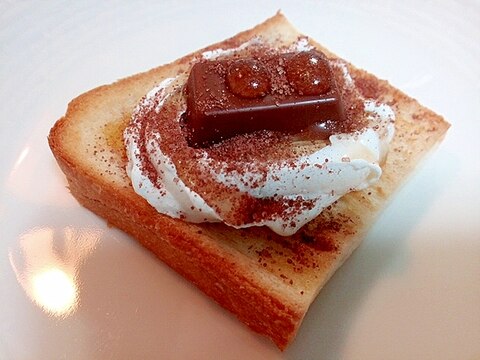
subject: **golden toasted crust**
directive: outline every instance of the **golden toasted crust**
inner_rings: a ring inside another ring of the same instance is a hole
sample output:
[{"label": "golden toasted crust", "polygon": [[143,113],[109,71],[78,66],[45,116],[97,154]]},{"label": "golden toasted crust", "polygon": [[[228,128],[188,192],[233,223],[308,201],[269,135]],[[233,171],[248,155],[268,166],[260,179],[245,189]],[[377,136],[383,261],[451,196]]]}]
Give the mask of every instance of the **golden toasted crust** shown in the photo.
[{"label": "golden toasted crust", "polygon": [[[193,283],[255,331],[272,339],[280,349],[285,349],[294,337],[308,308],[323,285],[359,244],[377,214],[426,153],[441,141],[449,126],[442,118],[383,81],[350,65],[355,82],[364,95],[388,103],[396,112],[396,131],[380,183],[366,190],[348,194],[291,237],[281,237],[264,228],[237,230],[221,224],[191,224],[159,214],[133,191],[125,171],[126,159],[123,147],[122,133],[136,104],[153,86],[165,78],[188,70],[192,59],[204,51],[221,47],[235,47],[257,35],[273,43],[292,43],[300,35],[280,13],[252,29],[171,63],[90,91],[73,100],[68,107],[66,115],[57,122],[50,132],[49,143],[53,153],[66,176],[71,191],[81,204],[93,211],[113,225],[127,232],[171,267]],[[316,44],[319,48],[333,56],[328,50]]]}]

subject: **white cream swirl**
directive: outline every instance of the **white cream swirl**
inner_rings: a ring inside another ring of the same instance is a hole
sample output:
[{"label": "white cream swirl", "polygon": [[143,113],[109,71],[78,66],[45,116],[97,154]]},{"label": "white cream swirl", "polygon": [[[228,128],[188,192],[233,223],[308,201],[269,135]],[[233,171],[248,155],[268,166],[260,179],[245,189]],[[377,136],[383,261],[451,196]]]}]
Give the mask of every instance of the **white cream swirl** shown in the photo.
[{"label": "white cream swirl", "polygon": [[[281,161],[263,164],[246,163],[248,171],[226,171],[229,164],[212,160],[204,150],[198,164],[220,184],[232,187],[255,198],[264,198],[281,197],[294,200],[299,198],[310,201],[314,205],[299,211],[292,211],[289,217],[281,216],[267,216],[257,221],[234,226],[238,228],[264,225],[281,235],[291,235],[309,221],[318,216],[321,211],[348,192],[365,189],[378,181],[382,173],[380,165],[387,153],[389,144],[393,136],[395,114],[389,106],[366,100],[363,107],[370,124],[362,130],[349,134],[338,134],[330,136],[330,144],[305,156],[301,156],[293,162]],[[175,165],[171,158],[161,150],[161,134],[155,133],[150,137],[142,140],[138,133],[140,128],[138,113],[146,108],[153,107],[155,112],[160,113],[164,103],[173,91],[175,79],[169,78],[163,81],[146,96],[134,112],[133,120],[124,134],[128,160],[127,172],[137,193],[146,199],[158,212],[194,223],[205,222],[225,222],[221,215],[197,193],[188,187],[179,176]],[[145,141],[149,162],[155,167],[158,182],[153,182],[143,169],[140,153],[141,145],[138,141]],[[345,80],[352,81],[345,66]],[[178,111],[178,120],[183,112]]]}]

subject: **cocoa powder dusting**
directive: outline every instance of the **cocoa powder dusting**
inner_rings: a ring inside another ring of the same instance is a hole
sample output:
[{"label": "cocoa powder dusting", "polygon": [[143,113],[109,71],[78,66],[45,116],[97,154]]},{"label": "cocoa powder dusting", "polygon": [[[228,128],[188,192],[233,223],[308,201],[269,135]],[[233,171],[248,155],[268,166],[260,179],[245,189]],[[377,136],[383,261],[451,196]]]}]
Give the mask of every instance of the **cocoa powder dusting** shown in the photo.
[{"label": "cocoa powder dusting", "polygon": [[383,94],[388,93],[385,88],[385,81],[380,81],[369,74],[363,71],[359,71],[359,72],[355,79],[355,84],[360,93],[366,98],[383,101]]},{"label": "cocoa powder dusting", "polygon": [[[178,89],[176,93],[168,97],[160,112],[155,111],[159,97],[154,98],[151,104],[137,113],[137,123],[140,124],[139,141],[142,169],[153,183],[161,188],[155,168],[149,161],[146,140],[156,137],[152,134],[161,135],[161,141],[157,144],[175,165],[178,175],[187,186],[197,193],[229,223],[235,225],[259,222],[280,217],[288,224],[288,220],[305,210],[311,209],[314,205],[312,201],[302,199],[288,200],[281,197],[275,197],[259,199],[240,192],[237,188],[219,183],[215,177],[225,171],[242,174],[251,170],[245,165],[249,162],[257,164],[260,171],[275,162],[282,161],[290,163],[292,168],[296,166],[294,160],[298,155],[295,144],[302,141],[311,145],[316,143],[311,134],[305,135],[299,134],[291,135],[273,131],[258,131],[254,133],[237,136],[204,149],[189,147],[180,115],[186,108],[185,94],[183,89]],[[303,229],[288,240],[272,233],[272,237],[275,241],[288,243],[290,247],[300,247],[293,252],[298,253],[316,251],[336,251],[335,243],[326,235],[337,230],[333,223],[324,223],[325,228],[316,235],[308,233]],[[336,72],[335,77],[338,87],[342,89],[342,99],[345,104],[346,121],[341,130],[351,131],[363,126],[363,103],[342,84],[344,78]],[[268,69],[275,74],[271,90],[278,96],[284,96],[293,91],[286,77],[283,61],[271,56]],[[246,51],[235,54],[236,57],[249,56],[256,58],[272,55],[275,51],[261,46],[252,45]],[[203,106],[215,107],[224,105],[221,98],[210,103],[206,101]],[[251,186],[260,186],[266,179],[261,177],[249,180]],[[213,160],[213,166],[208,172],[201,162],[206,158]],[[216,66],[211,70],[222,74],[227,70],[224,66]],[[293,261],[300,266],[302,262],[302,256],[298,255]],[[286,226],[296,226],[294,222]]]}]

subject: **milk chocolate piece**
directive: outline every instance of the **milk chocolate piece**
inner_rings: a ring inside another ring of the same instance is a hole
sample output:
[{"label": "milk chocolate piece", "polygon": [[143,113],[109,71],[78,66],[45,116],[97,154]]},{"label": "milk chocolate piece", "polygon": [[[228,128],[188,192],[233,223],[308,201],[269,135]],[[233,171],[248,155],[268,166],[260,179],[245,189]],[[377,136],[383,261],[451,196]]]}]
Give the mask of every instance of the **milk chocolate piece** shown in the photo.
[{"label": "milk chocolate piece", "polygon": [[288,133],[297,133],[306,129],[313,130],[318,138],[324,139],[335,132],[336,125],[343,120],[343,111],[340,97],[328,61],[323,54],[316,51],[292,53],[253,59],[230,59],[200,62],[193,66],[186,86],[187,102],[187,111],[183,119],[189,144],[195,147],[208,146],[237,135],[262,130],[273,130]]}]

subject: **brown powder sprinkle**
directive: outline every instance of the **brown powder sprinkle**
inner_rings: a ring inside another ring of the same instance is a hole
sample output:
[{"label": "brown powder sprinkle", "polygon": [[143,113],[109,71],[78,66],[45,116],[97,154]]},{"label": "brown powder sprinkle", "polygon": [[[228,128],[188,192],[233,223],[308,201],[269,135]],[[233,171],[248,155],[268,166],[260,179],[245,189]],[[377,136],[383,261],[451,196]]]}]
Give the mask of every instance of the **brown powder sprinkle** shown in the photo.
[{"label": "brown powder sprinkle", "polygon": [[[306,143],[305,153],[317,151],[326,142],[318,142],[308,134],[303,139],[301,134],[290,135],[272,131],[263,131],[237,136],[205,149],[198,149],[188,146],[185,132],[180,115],[185,112],[186,104],[184,89],[178,87],[175,93],[170,95],[159,112],[155,111],[159,100],[158,96],[137,111],[133,123],[139,127],[138,143],[140,147],[140,158],[142,170],[158,188],[162,189],[161,176],[148,159],[147,139],[154,139],[156,133],[161,135],[161,149],[172,161],[176,168],[178,175],[187,186],[202,197],[228,224],[239,225],[280,218],[293,228],[297,225],[288,221],[304,211],[312,209],[315,202],[299,197],[293,200],[278,196],[263,198],[257,198],[241,192],[235,187],[216,182],[216,176],[224,171],[242,174],[251,171],[247,166],[248,162],[255,163],[260,172],[275,162],[282,161],[295,168],[294,159],[299,155],[295,145],[300,142]],[[342,85],[344,75],[334,72],[338,87],[342,89],[342,100],[345,104],[346,120],[342,127],[342,132],[355,130],[364,125],[363,104],[357,94]],[[273,57],[268,67],[269,71],[275,73],[272,89],[278,96],[287,95],[293,90],[285,75],[284,63]],[[323,251],[336,251],[335,243],[328,243],[328,237],[315,236],[301,231],[297,237],[298,243],[312,247],[317,247]],[[234,57],[249,56],[256,58],[273,54],[275,50],[259,45],[251,45],[248,49],[234,54]],[[267,179],[256,177],[248,180],[251,186],[259,186]],[[201,161],[206,158],[210,160],[211,169],[207,170]],[[214,71],[224,74],[226,70],[224,66],[216,66]],[[222,100],[218,99],[211,106],[222,106]],[[335,230],[333,224],[328,224],[331,231]]]}]

